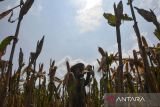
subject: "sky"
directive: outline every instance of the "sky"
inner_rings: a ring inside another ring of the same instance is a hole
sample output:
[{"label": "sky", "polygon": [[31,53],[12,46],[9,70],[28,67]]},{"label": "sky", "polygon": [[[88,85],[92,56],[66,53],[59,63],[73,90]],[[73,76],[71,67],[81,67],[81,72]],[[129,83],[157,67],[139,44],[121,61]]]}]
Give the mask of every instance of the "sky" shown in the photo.
[{"label": "sky", "polygon": [[[14,69],[16,69],[18,64],[18,55],[20,47],[21,47],[24,53],[24,57],[25,63],[27,66],[30,53],[36,51],[36,45],[37,41],[41,39],[44,34],[45,38],[43,49],[38,59],[38,63],[44,63],[45,69],[47,72],[49,65],[50,59],[55,60],[58,67],[58,71],[56,75],[62,78],[66,71],[65,61],[68,60],[72,65],[78,62],[82,62],[85,64],[91,64],[98,67],[96,59],[101,57],[98,51],[98,47],[101,47],[109,53],[117,52],[117,48],[116,35],[115,28],[108,25],[106,20],[104,19],[103,14],[104,12],[109,13],[113,13],[113,4],[119,2],[119,0],[35,0],[34,4],[27,14],[25,15],[21,24],[19,35],[19,39],[18,43],[16,47],[14,59]],[[121,26],[122,49],[123,53],[123,57],[133,56],[131,54],[133,49],[138,49],[136,38],[133,28],[133,22],[123,22]],[[158,42],[157,38],[154,36],[153,32],[155,28],[153,24],[146,22],[135,10],[136,14],[138,23],[140,29],[141,35],[145,36],[149,44],[152,46]],[[160,0],[134,0],[134,6],[141,8],[149,9],[153,9],[160,22]],[[16,28],[17,22],[13,23],[8,23],[8,16],[0,21],[0,40],[9,35],[14,35]],[[17,5],[18,5],[20,0],[6,0],[0,3],[0,13]],[[129,6],[126,5],[127,0],[123,0],[124,12],[130,15],[130,11]],[[11,44],[7,49],[6,55],[2,58],[8,61],[10,52]],[[19,9],[14,10],[14,15],[13,19],[16,19],[18,17]]]}]

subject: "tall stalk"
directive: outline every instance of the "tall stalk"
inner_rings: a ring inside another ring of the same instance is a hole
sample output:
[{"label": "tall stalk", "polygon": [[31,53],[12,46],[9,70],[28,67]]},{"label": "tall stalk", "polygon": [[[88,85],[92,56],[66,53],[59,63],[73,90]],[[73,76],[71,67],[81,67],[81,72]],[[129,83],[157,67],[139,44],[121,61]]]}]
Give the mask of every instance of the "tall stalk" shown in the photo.
[{"label": "tall stalk", "polygon": [[12,73],[12,63],[15,49],[17,43],[19,31],[22,19],[19,19],[18,22],[15,34],[15,38],[17,39],[14,39],[12,47],[10,56],[9,60],[9,64],[10,63],[8,67],[7,74],[8,79],[7,80],[7,84],[9,84],[9,89],[10,91],[10,86],[9,81],[11,77]]},{"label": "tall stalk", "polygon": [[[10,56],[9,61],[8,69],[7,70],[6,81],[5,85],[6,91],[5,89],[4,96],[6,96],[8,91],[9,92],[10,92],[11,84],[10,83],[12,72],[12,63],[15,49],[16,45],[18,38],[17,40],[18,36],[20,27],[22,19],[22,18],[19,17],[18,23],[17,26],[16,31],[14,37],[15,35],[15,40],[14,38],[13,43]],[[5,102],[2,102],[2,106],[3,104]]]},{"label": "tall stalk", "polygon": [[9,64],[7,72],[7,85],[6,83],[7,87],[9,85],[9,90],[7,91],[10,91],[10,82],[9,84],[10,80],[12,73],[12,65],[14,53],[18,38],[19,32],[20,27],[21,23],[22,20],[24,15],[26,15],[29,10],[34,2],[34,0],[26,0],[26,1],[21,8],[19,13],[18,22],[16,30],[15,35],[14,35],[16,39],[13,41],[13,43],[10,56],[9,60]]},{"label": "tall stalk", "polygon": [[[145,78],[144,76],[146,88],[145,89],[146,92],[151,92],[149,91],[153,92],[157,92],[156,87],[155,81],[153,81],[153,80],[150,74],[151,74],[150,71],[149,62],[148,64],[147,56],[145,52],[145,49],[143,45],[142,44],[141,37],[139,29],[136,18],[132,3],[133,1],[134,0],[129,0],[129,4],[130,6],[131,12],[134,22],[134,23],[133,27],[137,37],[138,43],[139,48],[141,56],[143,61],[145,74]],[[149,86],[150,84],[150,88]]]},{"label": "tall stalk", "polygon": [[117,40],[118,48],[119,60],[118,58],[119,62],[119,65],[117,75],[116,88],[116,92],[123,92],[123,68],[122,55],[121,40],[121,35],[120,31],[121,19],[118,14],[119,14],[118,11],[119,11],[115,4],[114,5],[114,9],[116,20],[116,30]]},{"label": "tall stalk", "polygon": [[[140,92],[143,92],[143,87],[141,78],[139,72],[138,66],[136,64],[135,66],[137,72],[138,80],[138,81],[140,85]],[[135,61],[138,61],[138,58],[135,50],[133,50],[133,56]]]}]

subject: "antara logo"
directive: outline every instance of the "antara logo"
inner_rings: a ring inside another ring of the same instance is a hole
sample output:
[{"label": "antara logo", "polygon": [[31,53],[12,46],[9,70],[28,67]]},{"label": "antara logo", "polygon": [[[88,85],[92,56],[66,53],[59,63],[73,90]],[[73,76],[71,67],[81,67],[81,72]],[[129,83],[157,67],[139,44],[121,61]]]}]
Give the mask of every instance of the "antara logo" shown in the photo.
[{"label": "antara logo", "polygon": [[116,100],[116,102],[145,102],[145,99],[142,97],[117,97]]}]

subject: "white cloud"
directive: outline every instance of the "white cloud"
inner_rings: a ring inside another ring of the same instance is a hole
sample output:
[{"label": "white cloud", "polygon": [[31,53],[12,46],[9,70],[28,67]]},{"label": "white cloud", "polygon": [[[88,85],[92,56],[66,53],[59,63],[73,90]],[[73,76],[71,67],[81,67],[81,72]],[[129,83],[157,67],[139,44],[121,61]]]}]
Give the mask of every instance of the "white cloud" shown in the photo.
[{"label": "white cloud", "polygon": [[[123,52],[123,57],[130,57],[128,56],[132,57],[133,55],[133,50],[138,50],[139,49],[138,46],[137,38],[135,33],[133,31],[128,38],[128,40],[123,44],[124,46],[123,50],[122,54]],[[129,44],[131,45],[128,45]]]},{"label": "white cloud", "polygon": [[103,7],[102,9],[103,0],[77,0],[76,2],[74,1],[76,6],[78,7],[77,12],[77,16],[76,14],[75,19],[77,24],[80,28],[82,32],[85,32],[94,30],[96,28],[100,25],[101,17],[102,19]]},{"label": "white cloud", "polygon": [[10,6],[9,4],[6,8],[6,10],[8,10],[12,8],[11,4]]},{"label": "white cloud", "polygon": [[39,4],[37,8],[37,11],[40,12],[41,12],[43,8],[42,5],[43,4]]},{"label": "white cloud", "polygon": [[151,7],[151,3],[155,0],[141,0],[139,4],[140,7],[145,8],[150,8]]},{"label": "white cloud", "polygon": [[141,0],[139,4],[140,9],[141,8],[150,9],[154,10],[154,11],[157,15],[160,11],[159,12],[160,8],[160,1],[158,0]]}]

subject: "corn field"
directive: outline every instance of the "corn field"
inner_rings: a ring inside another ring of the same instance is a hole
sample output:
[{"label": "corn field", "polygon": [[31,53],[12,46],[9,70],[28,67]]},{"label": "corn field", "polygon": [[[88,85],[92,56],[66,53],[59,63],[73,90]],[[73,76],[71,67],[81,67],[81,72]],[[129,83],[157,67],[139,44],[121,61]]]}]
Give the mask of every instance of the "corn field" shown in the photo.
[{"label": "corn field", "polygon": [[[12,15],[9,18],[9,23],[13,23],[17,21],[17,27],[14,36],[8,36],[1,40],[0,45],[0,107],[104,107],[104,94],[107,93],[160,93],[160,43],[149,46],[144,36],[142,36],[140,31],[136,17],[135,12],[138,12],[146,21],[146,23],[152,23],[155,27],[155,31],[153,31],[154,37],[155,35],[159,41],[160,39],[160,25],[155,14],[152,10],[147,10],[143,9],[133,6],[134,0],[128,0],[127,6],[129,6],[131,11],[131,16],[123,12],[123,4],[121,0],[118,4],[113,5],[114,14],[108,13],[102,14],[110,26],[115,28],[116,30],[115,36],[117,37],[117,44],[118,48],[117,53],[110,53],[100,47],[97,50],[101,56],[101,59],[97,59],[99,66],[98,71],[96,71],[92,65],[85,65],[82,63],[78,63],[70,67],[70,62],[66,61],[66,68],[67,72],[65,75],[63,80],[55,76],[57,68],[55,60],[50,60],[50,66],[47,71],[43,69],[44,67],[43,63],[37,65],[37,60],[42,51],[43,45],[45,41],[45,37],[43,35],[42,39],[37,42],[36,50],[34,52],[30,52],[30,55],[28,63],[24,61],[23,49],[19,49],[19,57],[17,70],[13,71],[12,66],[14,65],[13,61],[14,53],[18,39],[19,31],[21,23],[24,19],[23,18],[28,12],[35,0],[27,0],[24,2],[21,0],[21,3],[17,6],[10,9],[0,14],[0,20],[6,16],[10,14]],[[138,50],[133,50],[133,57],[124,58],[122,57],[121,36],[121,27],[122,21],[133,21],[134,23],[133,28],[135,32],[137,38]],[[11,42],[12,44],[11,52],[9,59],[4,59],[3,57],[6,53],[6,48]],[[16,8],[20,8],[19,16],[17,20],[12,20],[13,10]],[[95,77],[95,72],[99,72],[103,74],[99,82]],[[111,66],[116,63],[116,67]],[[38,65],[40,69],[36,69]]]}]

